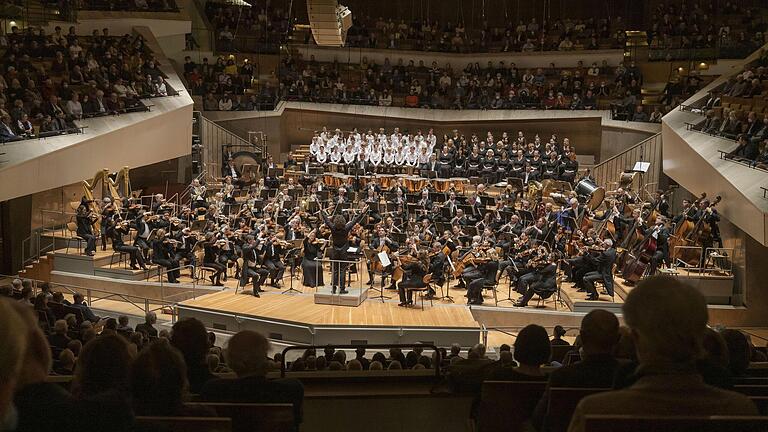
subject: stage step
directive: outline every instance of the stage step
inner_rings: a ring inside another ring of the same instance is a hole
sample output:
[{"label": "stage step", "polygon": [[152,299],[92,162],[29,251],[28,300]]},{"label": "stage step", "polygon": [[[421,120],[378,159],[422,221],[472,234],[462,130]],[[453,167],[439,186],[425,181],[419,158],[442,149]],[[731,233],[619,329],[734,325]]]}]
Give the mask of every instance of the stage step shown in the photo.
[{"label": "stage step", "polygon": [[[79,254],[77,248],[69,248],[69,250],[59,249],[54,252],[54,270],[71,273],[77,273],[90,275],[94,275],[95,269],[102,267],[108,267],[112,258],[114,252],[110,250],[105,251],[97,250],[94,256]],[[116,264],[118,259],[116,255],[114,259]]]},{"label": "stage step", "polygon": [[[614,282],[615,291],[614,302],[608,295],[599,295],[600,300],[592,301],[585,300],[587,293],[579,292],[571,285],[573,284],[564,282],[562,285],[561,294],[562,299],[573,312],[586,313],[596,309],[604,309],[618,314],[622,314],[621,307],[623,304],[623,298],[619,290],[619,284]],[[598,292],[602,291],[602,287],[598,287]]]},{"label": "stage step", "polygon": [[111,268],[108,266],[94,268],[93,275],[118,279],[138,281],[145,280],[152,277],[157,277],[159,268],[158,266],[148,266],[148,271],[140,270],[135,270],[128,268],[123,268],[117,263]]},{"label": "stage step", "polygon": [[332,286],[321,286],[323,287],[318,287],[314,294],[314,304],[320,304],[335,305],[357,307],[367,298],[368,288],[350,288],[347,294],[339,294],[338,290],[335,295],[331,293]]}]

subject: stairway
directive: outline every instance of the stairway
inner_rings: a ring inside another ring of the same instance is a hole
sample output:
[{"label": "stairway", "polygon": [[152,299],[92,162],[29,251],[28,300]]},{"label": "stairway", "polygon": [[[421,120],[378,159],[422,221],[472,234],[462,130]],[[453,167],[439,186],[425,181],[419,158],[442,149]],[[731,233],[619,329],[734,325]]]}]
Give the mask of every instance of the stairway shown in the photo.
[{"label": "stairway", "polygon": [[39,260],[35,260],[30,264],[26,265],[23,269],[19,271],[18,276],[22,278],[34,279],[39,281],[50,282],[51,271],[54,269],[54,255],[52,251],[46,254],[41,256]]}]

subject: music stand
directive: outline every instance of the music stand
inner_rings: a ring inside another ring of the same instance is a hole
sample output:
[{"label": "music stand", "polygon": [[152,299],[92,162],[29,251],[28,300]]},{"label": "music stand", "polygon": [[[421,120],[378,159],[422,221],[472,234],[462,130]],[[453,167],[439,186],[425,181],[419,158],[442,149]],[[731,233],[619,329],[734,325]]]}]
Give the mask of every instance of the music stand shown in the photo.
[{"label": "music stand", "polygon": [[293,285],[294,276],[296,265],[296,256],[298,251],[301,250],[301,247],[295,247],[291,249],[286,253],[286,262],[290,257],[290,279],[289,288],[281,292],[281,294],[284,294],[292,292],[301,293],[303,292],[294,288]]},{"label": "music stand", "polygon": [[[444,272],[445,276],[442,290],[442,295],[440,299],[442,301],[444,300],[452,303],[456,303],[450,293],[450,283],[449,279],[455,269],[449,254],[446,257],[446,265],[444,265]],[[445,267],[449,267],[450,271],[446,273]]]},{"label": "music stand", "polygon": [[644,162],[641,160],[636,162],[633,167],[632,172],[639,172],[640,180],[638,187],[638,195],[642,200],[642,193],[644,189],[644,175],[649,169],[651,162]]}]

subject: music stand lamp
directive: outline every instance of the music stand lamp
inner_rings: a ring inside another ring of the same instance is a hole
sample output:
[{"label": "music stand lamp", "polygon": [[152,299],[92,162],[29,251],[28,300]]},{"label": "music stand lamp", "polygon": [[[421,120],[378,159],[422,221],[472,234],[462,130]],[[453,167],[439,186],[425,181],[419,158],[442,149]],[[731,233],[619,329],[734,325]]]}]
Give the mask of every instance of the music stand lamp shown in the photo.
[{"label": "music stand lamp", "polygon": [[281,292],[283,294],[294,292],[299,293],[303,292],[293,287],[294,276],[296,265],[296,254],[302,248],[294,248],[289,250],[286,254],[286,260],[291,259],[290,264],[290,279],[289,288]]}]

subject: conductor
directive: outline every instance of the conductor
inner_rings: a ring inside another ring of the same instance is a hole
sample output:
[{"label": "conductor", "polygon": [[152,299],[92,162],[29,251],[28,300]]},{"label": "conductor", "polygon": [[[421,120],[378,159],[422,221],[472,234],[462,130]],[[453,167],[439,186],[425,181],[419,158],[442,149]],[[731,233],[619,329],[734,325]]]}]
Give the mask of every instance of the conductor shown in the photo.
[{"label": "conductor", "polygon": [[349,246],[348,238],[351,230],[357,223],[361,222],[367,214],[368,206],[366,205],[358,215],[347,223],[343,215],[336,215],[331,221],[324,211],[320,212],[326,225],[331,231],[331,243],[330,258],[338,262],[331,262],[332,272],[332,294],[335,294],[337,286],[340,288],[340,294],[346,294],[347,292],[345,285],[347,264],[339,261],[347,261],[347,250]]}]

